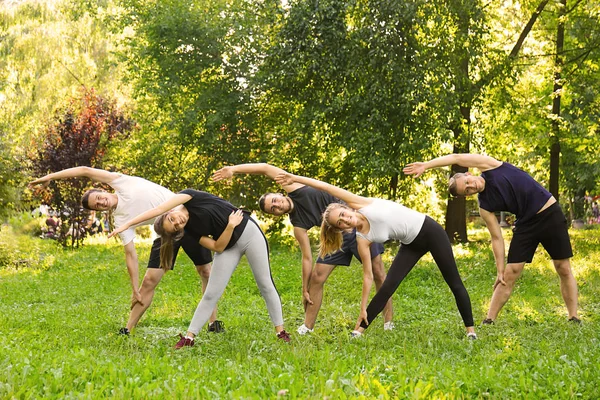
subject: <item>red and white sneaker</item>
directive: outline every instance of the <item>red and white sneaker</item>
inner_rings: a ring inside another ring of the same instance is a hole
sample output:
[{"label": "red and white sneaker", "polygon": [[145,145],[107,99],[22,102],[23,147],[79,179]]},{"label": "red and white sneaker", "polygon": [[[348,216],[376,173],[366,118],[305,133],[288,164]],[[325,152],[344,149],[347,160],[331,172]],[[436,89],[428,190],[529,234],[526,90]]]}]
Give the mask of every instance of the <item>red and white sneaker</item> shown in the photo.
[{"label": "red and white sneaker", "polygon": [[186,337],[180,334],[180,339],[177,343],[174,348],[176,349],[180,349],[184,347],[190,347],[194,346],[194,338],[192,338]]},{"label": "red and white sneaker", "polygon": [[277,333],[277,338],[282,340],[286,342],[290,342],[291,341],[291,337],[290,337],[289,333],[288,333],[284,330],[280,331],[282,332]]}]

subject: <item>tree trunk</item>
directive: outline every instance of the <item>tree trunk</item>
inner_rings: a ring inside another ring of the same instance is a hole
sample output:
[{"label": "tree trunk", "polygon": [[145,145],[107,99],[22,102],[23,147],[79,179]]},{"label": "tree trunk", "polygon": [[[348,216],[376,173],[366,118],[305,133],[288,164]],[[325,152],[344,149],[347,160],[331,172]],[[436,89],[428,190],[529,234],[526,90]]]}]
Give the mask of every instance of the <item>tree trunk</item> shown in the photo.
[{"label": "tree trunk", "polygon": [[549,190],[556,199],[559,200],[559,187],[560,143],[560,122],[561,92],[562,88],[561,75],[563,63],[563,50],[565,29],[564,22],[564,18],[566,10],[567,0],[561,0],[559,8],[556,43],[555,70],[554,75],[553,97],[552,112],[553,116],[551,125],[552,129],[550,155],[550,167]]}]

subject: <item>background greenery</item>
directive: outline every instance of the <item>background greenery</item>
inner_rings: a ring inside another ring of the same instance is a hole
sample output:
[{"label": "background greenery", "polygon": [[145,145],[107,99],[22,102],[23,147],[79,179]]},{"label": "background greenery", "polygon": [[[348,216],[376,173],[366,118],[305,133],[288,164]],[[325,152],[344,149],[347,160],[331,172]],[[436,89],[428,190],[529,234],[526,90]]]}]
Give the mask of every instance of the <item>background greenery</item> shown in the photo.
[{"label": "background greenery", "polygon": [[[282,299],[286,327],[292,332],[292,342],[288,344],[277,341],[260,294],[245,261],[238,267],[219,304],[219,316],[226,324],[225,334],[200,333],[195,347],[174,351],[177,334],[185,330],[200,296],[199,279],[187,257],[179,257],[175,270],[167,274],[157,289],[154,302],[130,338],[115,334],[126,321],[130,291],[121,247],[117,242],[95,239],[78,251],[63,250],[54,241],[32,238],[5,226],[0,233],[0,249],[21,249],[15,257],[23,262],[0,268],[0,384],[0,398],[277,398],[525,398],[595,398],[597,393],[599,347],[600,275],[598,270],[600,234],[599,230],[571,231],[575,253],[573,268],[580,290],[582,325],[568,324],[556,274],[544,251],[538,251],[532,264],[528,265],[511,298],[494,326],[479,326],[488,305],[495,273],[486,233],[481,230],[470,230],[474,242],[455,246],[455,253],[463,280],[471,296],[479,340],[467,341],[451,294],[429,255],[411,272],[394,296],[396,330],[384,333],[381,318],[376,319],[361,340],[348,339],[356,317],[361,285],[360,264],[337,268],[326,284],[324,303],[313,335],[301,337],[293,332],[302,321],[300,265],[300,253],[293,247],[275,246],[271,254],[273,276]],[[148,256],[150,241],[139,244],[141,260]],[[396,250],[391,245],[384,254],[387,267]]]}]

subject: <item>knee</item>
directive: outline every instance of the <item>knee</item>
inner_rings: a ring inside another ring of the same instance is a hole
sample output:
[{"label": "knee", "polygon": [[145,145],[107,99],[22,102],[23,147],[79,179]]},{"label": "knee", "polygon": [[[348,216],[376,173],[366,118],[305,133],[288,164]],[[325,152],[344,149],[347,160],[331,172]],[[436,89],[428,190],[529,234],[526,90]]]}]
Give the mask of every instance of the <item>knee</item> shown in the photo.
[{"label": "knee", "polygon": [[205,265],[200,265],[196,266],[196,269],[198,273],[203,280],[208,280],[210,276],[211,270],[211,264],[203,264]]},{"label": "knee", "polygon": [[572,273],[569,259],[564,259],[566,260],[554,260],[554,265],[557,272],[561,279],[562,278],[568,278],[572,276]]},{"label": "knee", "polygon": [[162,274],[162,270],[156,269],[148,269],[146,274],[143,280],[142,287],[143,289],[150,290],[154,290],[154,289],[158,284],[162,278],[163,272]]},{"label": "knee", "polygon": [[316,267],[312,272],[310,278],[310,283],[311,287],[316,286],[323,286],[324,282],[328,279],[328,274],[323,273],[316,270]]}]

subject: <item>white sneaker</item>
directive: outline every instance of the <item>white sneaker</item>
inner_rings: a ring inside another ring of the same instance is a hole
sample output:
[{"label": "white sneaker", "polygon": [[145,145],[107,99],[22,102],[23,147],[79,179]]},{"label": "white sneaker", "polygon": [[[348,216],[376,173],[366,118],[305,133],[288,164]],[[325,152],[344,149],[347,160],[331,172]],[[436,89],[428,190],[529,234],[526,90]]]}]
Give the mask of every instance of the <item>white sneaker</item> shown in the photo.
[{"label": "white sneaker", "polygon": [[357,339],[361,337],[362,335],[363,334],[359,331],[355,330],[353,331],[352,331],[350,335],[351,339]]},{"label": "white sneaker", "polygon": [[471,340],[477,340],[478,338],[476,334],[477,333],[472,332],[468,332],[470,333],[467,333],[467,338]]},{"label": "white sneaker", "polygon": [[305,326],[307,325],[303,324],[297,328],[297,330],[298,334],[303,335],[305,335],[313,332],[314,330],[307,327]]},{"label": "white sneaker", "polygon": [[395,326],[393,322],[391,321],[389,321],[384,323],[384,331],[390,331],[394,330]]}]

